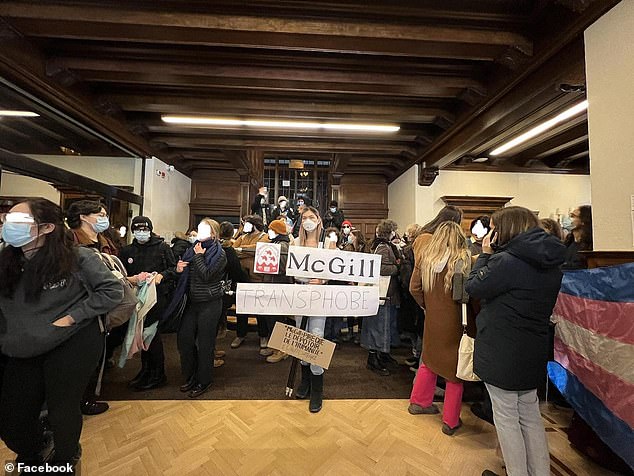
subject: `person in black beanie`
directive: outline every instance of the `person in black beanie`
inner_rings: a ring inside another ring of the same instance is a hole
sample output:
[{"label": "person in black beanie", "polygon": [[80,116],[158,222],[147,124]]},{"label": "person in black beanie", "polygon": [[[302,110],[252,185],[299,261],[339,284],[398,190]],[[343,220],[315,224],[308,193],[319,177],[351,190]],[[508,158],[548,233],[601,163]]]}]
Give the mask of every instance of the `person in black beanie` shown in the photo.
[{"label": "person in black beanie", "polygon": [[[144,321],[144,327],[148,327],[158,321],[169,302],[174,286],[175,270],[176,262],[171,249],[165,241],[153,233],[153,225],[149,217],[137,216],[132,221],[130,229],[134,237],[133,242],[120,250],[120,258],[126,268],[129,281],[136,285],[147,277],[148,273],[157,273],[154,278],[157,291],[157,303],[149,312]],[[163,386],[167,381],[164,368],[164,354],[161,336],[158,329],[147,350],[141,350],[141,368],[138,374],[129,382],[129,386],[136,390],[149,390]]]}]

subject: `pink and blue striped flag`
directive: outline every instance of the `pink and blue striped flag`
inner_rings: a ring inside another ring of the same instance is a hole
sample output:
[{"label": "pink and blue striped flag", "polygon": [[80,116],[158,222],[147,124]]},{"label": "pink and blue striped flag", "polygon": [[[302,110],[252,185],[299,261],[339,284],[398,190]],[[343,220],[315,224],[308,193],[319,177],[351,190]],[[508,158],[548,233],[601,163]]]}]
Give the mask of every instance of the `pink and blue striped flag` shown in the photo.
[{"label": "pink and blue striped flag", "polygon": [[594,430],[601,439],[634,470],[634,263],[617,266],[566,272],[563,279],[559,296],[552,315],[557,324],[555,334],[555,362],[549,363],[549,376],[574,409]]}]

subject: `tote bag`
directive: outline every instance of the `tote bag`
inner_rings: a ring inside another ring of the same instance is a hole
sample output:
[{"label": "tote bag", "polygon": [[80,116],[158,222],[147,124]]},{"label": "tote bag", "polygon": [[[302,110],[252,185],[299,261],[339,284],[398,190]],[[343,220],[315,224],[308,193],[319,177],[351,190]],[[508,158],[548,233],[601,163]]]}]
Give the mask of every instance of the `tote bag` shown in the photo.
[{"label": "tote bag", "polygon": [[480,381],[480,378],[473,372],[473,356],[475,340],[467,335],[467,315],[466,302],[461,305],[462,311],[462,316],[463,334],[460,341],[458,352],[458,360],[456,376],[461,380],[470,381]]}]

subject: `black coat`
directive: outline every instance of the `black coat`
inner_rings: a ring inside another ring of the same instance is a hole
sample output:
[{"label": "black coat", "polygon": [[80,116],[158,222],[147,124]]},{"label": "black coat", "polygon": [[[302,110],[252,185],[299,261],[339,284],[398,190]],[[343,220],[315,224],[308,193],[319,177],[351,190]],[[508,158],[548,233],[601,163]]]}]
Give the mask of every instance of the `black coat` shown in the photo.
[{"label": "black coat", "polygon": [[344,220],[345,220],[344,215],[342,210],[337,209],[334,213],[328,210],[323,219],[323,225],[325,230],[330,227],[334,227],[340,229]]},{"label": "black coat", "polygon": [[543,376],[548,357],[549,339],[549,320],[560,288],[562,273],[559,268],[564,261],[565,247],[558,238],[536,228],[520,234],[492,254],[480,254],[469,276],[465,288],[470,295],[481,300],[481,310],[476,319],[477,329],[474,357],[474,372],[485,382],[509,391],[531,390],[537,388]]},{"label": "black coat", "polygon": [[244,271],[241,265],[240,260],[235,250],[231,245],[230,239],[222,243],[222,247],[225,252],[227,262],[225,270],[226,275],[232,282],[231,288],[234,292],[239,282],[245,283],[249,282],[248,276]]},{"label": "black coat", "polygon": [[210,250],[206,250],[205,254],[196,254],[194,256],[188,265],[189,271],[188,295],[192,302],[204,302],[211,301],[222,298],[224,294],[220,286],[220,281],[224,279],[227,260],[225,251],[221,249],[219,258],[211,267],[206,264],[205,259],[205,255]]},{"label": "black coat", "polygon": [[171,299],[171,294],[176,284],[175,266],[176,262],[171,248],[165,243],[163,239],[156,236],[152,236],[147,243],[141,244],[135,238],[131,244],[124,247],[120,250],[119,258],[123,263],[129,276],[137,275],[142,272],[157,272],[163,275],[163,280],[157,287],[157,303],[149,312],[145,320],[144,325],[149,326],[162,316],[163,311]]},{"label": "black coat", "polygon": [[188,249],[193,245],[189,241],[179,238],[174,238],[171,243],[173,244],[171,249],[175,259],[180,260],[187,249]]}]

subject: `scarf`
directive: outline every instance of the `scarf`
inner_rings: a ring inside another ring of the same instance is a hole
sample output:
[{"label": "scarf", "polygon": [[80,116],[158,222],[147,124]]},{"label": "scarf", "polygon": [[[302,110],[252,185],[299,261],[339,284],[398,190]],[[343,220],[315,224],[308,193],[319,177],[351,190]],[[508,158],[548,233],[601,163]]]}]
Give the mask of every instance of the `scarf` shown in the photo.
[{"label": "scarf", "polygon": [[[183,271],[178,279],[178,283],[170,304],[162,315],[161,320],[165,320],[174,312],[181,302],[187,290],[190,269],[188,265]],[[206,240],[199,242],[205,250],[204,257],[206,266],[210,268],[216,265],[222,253],[222,247],[217,240]],[[190,263],[195,254],[194,249],[195,243],[184,254],[180,260]]]}]

